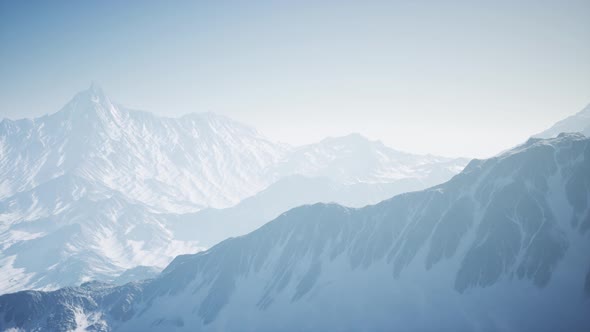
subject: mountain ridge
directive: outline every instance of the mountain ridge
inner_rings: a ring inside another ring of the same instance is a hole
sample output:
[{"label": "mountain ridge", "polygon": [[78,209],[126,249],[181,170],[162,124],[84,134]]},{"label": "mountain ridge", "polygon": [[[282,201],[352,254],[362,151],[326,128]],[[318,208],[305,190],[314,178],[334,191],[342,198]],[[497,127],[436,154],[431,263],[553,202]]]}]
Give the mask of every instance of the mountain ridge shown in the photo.
[{"label": "mountain ridge", "polygon": [[586,136],[590,136],[590,103],[579,112],[578,112],[559,121],[547,129],[542,132],[535,135],[532,137],[546,138],[555,137],[561,133],[566,132],[580,132]]}]

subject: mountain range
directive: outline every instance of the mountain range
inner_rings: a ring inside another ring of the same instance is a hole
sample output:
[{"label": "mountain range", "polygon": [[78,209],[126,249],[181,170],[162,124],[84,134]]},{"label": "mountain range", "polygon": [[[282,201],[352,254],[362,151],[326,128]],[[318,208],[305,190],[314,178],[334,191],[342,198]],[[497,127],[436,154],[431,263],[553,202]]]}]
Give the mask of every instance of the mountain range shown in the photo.
[{"label": "mountain range", "polygon": [[94,85],[79,93],[58,112],[33,119],[3,120],[0,124],[0,294],[26,289],[55,289],[93,280],[116,282],[148,277],[163,268],[177,255],[198,252],[232,236],[242,235],[257,228],[286,210],[299,205],[320,202],[336,202],[355,207],[373,204],[399,193],[423,189],[446,181],[463,168],[468,160],[404,153],[356,134],[325,139],[318,143],[299,147],[273,142],[250,127],[214,113],[189,114],[179,118],[161,117],[148,112],[132,110],[111,101],[100,87]]},{"label": "mountain range", "polygon": [[335,204],[314,204],[291,209],[248,235],[228,239],[203,252],[178,256],[155,278],[118,286],[94,282],[50,292],[26,291],[0,296],[0,328],[32,330],[157,331],[274,331],[279,330],[384,331],[398,328],[407,331],[441,330],[514,331],[585,331],[590,327],[590,231],[590,139],[580,134],[561,134],[555,139],[533,139],[491,159],[471,161],[464,170],[446,183],[420,191],[402,194],[376,204],[360,208],[350,208]]}]

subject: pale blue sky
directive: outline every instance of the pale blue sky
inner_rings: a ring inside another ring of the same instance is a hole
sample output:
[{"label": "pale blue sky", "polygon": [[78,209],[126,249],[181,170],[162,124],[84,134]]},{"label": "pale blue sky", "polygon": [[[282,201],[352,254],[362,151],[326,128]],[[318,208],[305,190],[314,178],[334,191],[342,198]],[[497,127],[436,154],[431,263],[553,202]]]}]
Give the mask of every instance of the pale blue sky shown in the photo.
[{"label": "pale blue sky", "polygon": [[193,112],[214,111],[251,124],[272,139],[294,144],[310,143],[325,137],[357,132],[405,151],[460,156],[486,157],[518,143],[590,103],[590,1],[234,1],[158,1],[5,1],[0,1],[0,116],[12,118],[30,117],[58,111],[77,91],[87,88],[92,80],[98,81],[113,100],[132,107],[170,116]]}]

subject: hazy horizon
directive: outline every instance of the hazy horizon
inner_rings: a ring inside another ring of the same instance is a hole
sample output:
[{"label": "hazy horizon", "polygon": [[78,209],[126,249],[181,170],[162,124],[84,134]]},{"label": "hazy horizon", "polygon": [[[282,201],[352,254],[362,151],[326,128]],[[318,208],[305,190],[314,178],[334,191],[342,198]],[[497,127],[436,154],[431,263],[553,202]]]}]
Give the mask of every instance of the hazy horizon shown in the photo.
[{"label": "hazy horizon", "polygon": [[57,0],[53,1],[0,1],[0,120],[0,130],[0,331],[392,331],[590,331],[590,0],[469,1],[465,0],[173,1]]},{"label": "hazy horizon", "polygon": [[0,3],[0,75],[5,78],[0,83],[0,117],[14,118],[35,117],[58,111],[76,92],[87,88],[92,80],[98,81],[113,101],[129,107],[173,117],[188,113],[212,112],[224,115],[252,126],[271,139],[295,145],[312,143],[328,136],[340,136],[355,132],[400,150],[414,153],[469,157],[488,157],[524,141],[530,136],[577,112],[590,103],[590,21],[590,5],[587,1],[495,2],[493,6],[459,1],[449,3],[427,2],[416,3],[375,1],[363,4],[324,2],[311,6],[272,2],[259,2],[248,5],[238,2],[195,3],[179,2],[172,6],[156,2],[138,4],[109,2],[55,2],[43,4]]}]

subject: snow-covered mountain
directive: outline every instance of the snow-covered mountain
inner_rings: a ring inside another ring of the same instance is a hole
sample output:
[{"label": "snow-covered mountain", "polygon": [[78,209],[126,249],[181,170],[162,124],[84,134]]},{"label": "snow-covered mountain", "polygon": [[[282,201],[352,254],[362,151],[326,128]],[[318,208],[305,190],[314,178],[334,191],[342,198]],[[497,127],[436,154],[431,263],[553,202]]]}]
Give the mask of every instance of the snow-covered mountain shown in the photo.
[{"label": "snow-covered mountain", "polygon": [[287,149],[264,138],[253,129],[227,118],[210,113],[186,115],[178,119],[159,117],[147,112],[129,110],[112,103],[99,87],[94,86],[78,94],[59,112],[31,120],[27,119],[14,121],[5,119],[0,124],[0,198],[5,198],[37,186],[65,174],[74,175],[117,191],[134,201],[146,204],[155,209],[172,212],[195,211],[205,207],[228,207],[265,188],[271,182],[264,177],[264,170],[279,161],[286,153]]},{"label": "snow-covered mountain", "polygon": [[[130,110],[112,103],[99,87],[94,86],[78,94],[59,112],[31,120],[3,120],[0,125],[0,293],[25,289],[53,289],[94,279],[114,281],[117,275],[143,277],[155,268],[163,268],[178,254],[193,253],[203,249],[196,241],[177,241],[163,212],[179,213],[199,210],[207,206],[229,206],[265,188],[271,182],[262,176],[265,169],[282,158],[287,148],[269,141],[252,129],[229,119],[212,114],[191,114],[178,119],[157,117],[150,113]],[[150,265],[149,269],[135,270],[140,265]],[[133,274],[124,272],[132,268]]]},{"label": "snow-covered mountain", "polygon": [[226,240],[207,251],[177,257],[157,278],[118,287],[95,283],[51,292],[28,291],[0,296],[0,328],[43,329],[62,331],[85,328],[97,331],[190,331],[274,331],[278,330],[383,331],[395,330],[414,331],[587,331],[590,326],[590,139],[578,134],[565,134],[551,140],[534,139],[494,158],[473,161],[458,175],[444,184],[422,191],[399,195],[375,205],[357,209],[331,204],[316,204],[293,209],[248,235]]},{"label": "snow-covered mountain", "polygon": [[282,177],[290,175],[321,176],[333,177],[341,183],[386,183],[406,178],[428,179],[442,174],[447,179],[462,169],[468,160],[415,155],[399,152],[386,147],[381,142],[372,142],[359,135],[327,139],[317,144],[295,148],[269,141],[253,129],[228,118],[211,113],[191,114],[178,118],[160,117],[148,112],[131,110],[111,102],[99,86],[93,85],[87,90],[79,93],[59,112],[34,119],[10,120],[5,118],[0,124],[0,200],[29,189],[65,174],[74,175],[117,191],[129,198],[158,210],[177,213],[196,211],[205,207],[222,208],[232,206],[245,198],[255,194]]},{"label": "snow-covered mountain", "polygon": [[590,137],[590,103],[581,111],[558,122],[546,130],[534,136],[535,137],[544,138],[548,138],[555,137],[561,133],[567,132],[570,133],[574,132],[578,132]]},{"label": "snow-covered mountain", "polygon": [[371,141],[358,134],[351,134],[347,136],[327,138],[318,143],[308,145],[296,148],[284,159],[272,168],[272,173],[280,177],[298,174],[310,177],[325,177],[342,184],[367,183],[391,183],[403,179],[413,179],[422,181],[426,187],[444,182],[462,170],[469,160],[460,158],[455,159],[426,155],[417,155],[398,151],[388,147],[379,141]]},{"label": "snow-covered mountain", "polygon": [[130,110],[113,102],[94,84],[88,90],[80,92],[61,111],[35,119],[11,120],[5,119],[0,122],[0,293],[29,289],[51,289],[78,284],[90,280],[115,281],[118,275],[130,269],[122,278],[145,276],[136,267],[144,265],[159,269],[165,267],[176,255],[197,252],[228,237],[241,235],[253,230],[288,209],[306,203],[335,202],[358,206],[373,203],[401,192],[422,189],[448,179],[466,164],[466,160],[414,155],[399,152],[357,135],[328,139],[317,144],[296,148],[270,141],[248,126],[215,114],[192,114],[177,118],[160,117],[147,112]]}]

